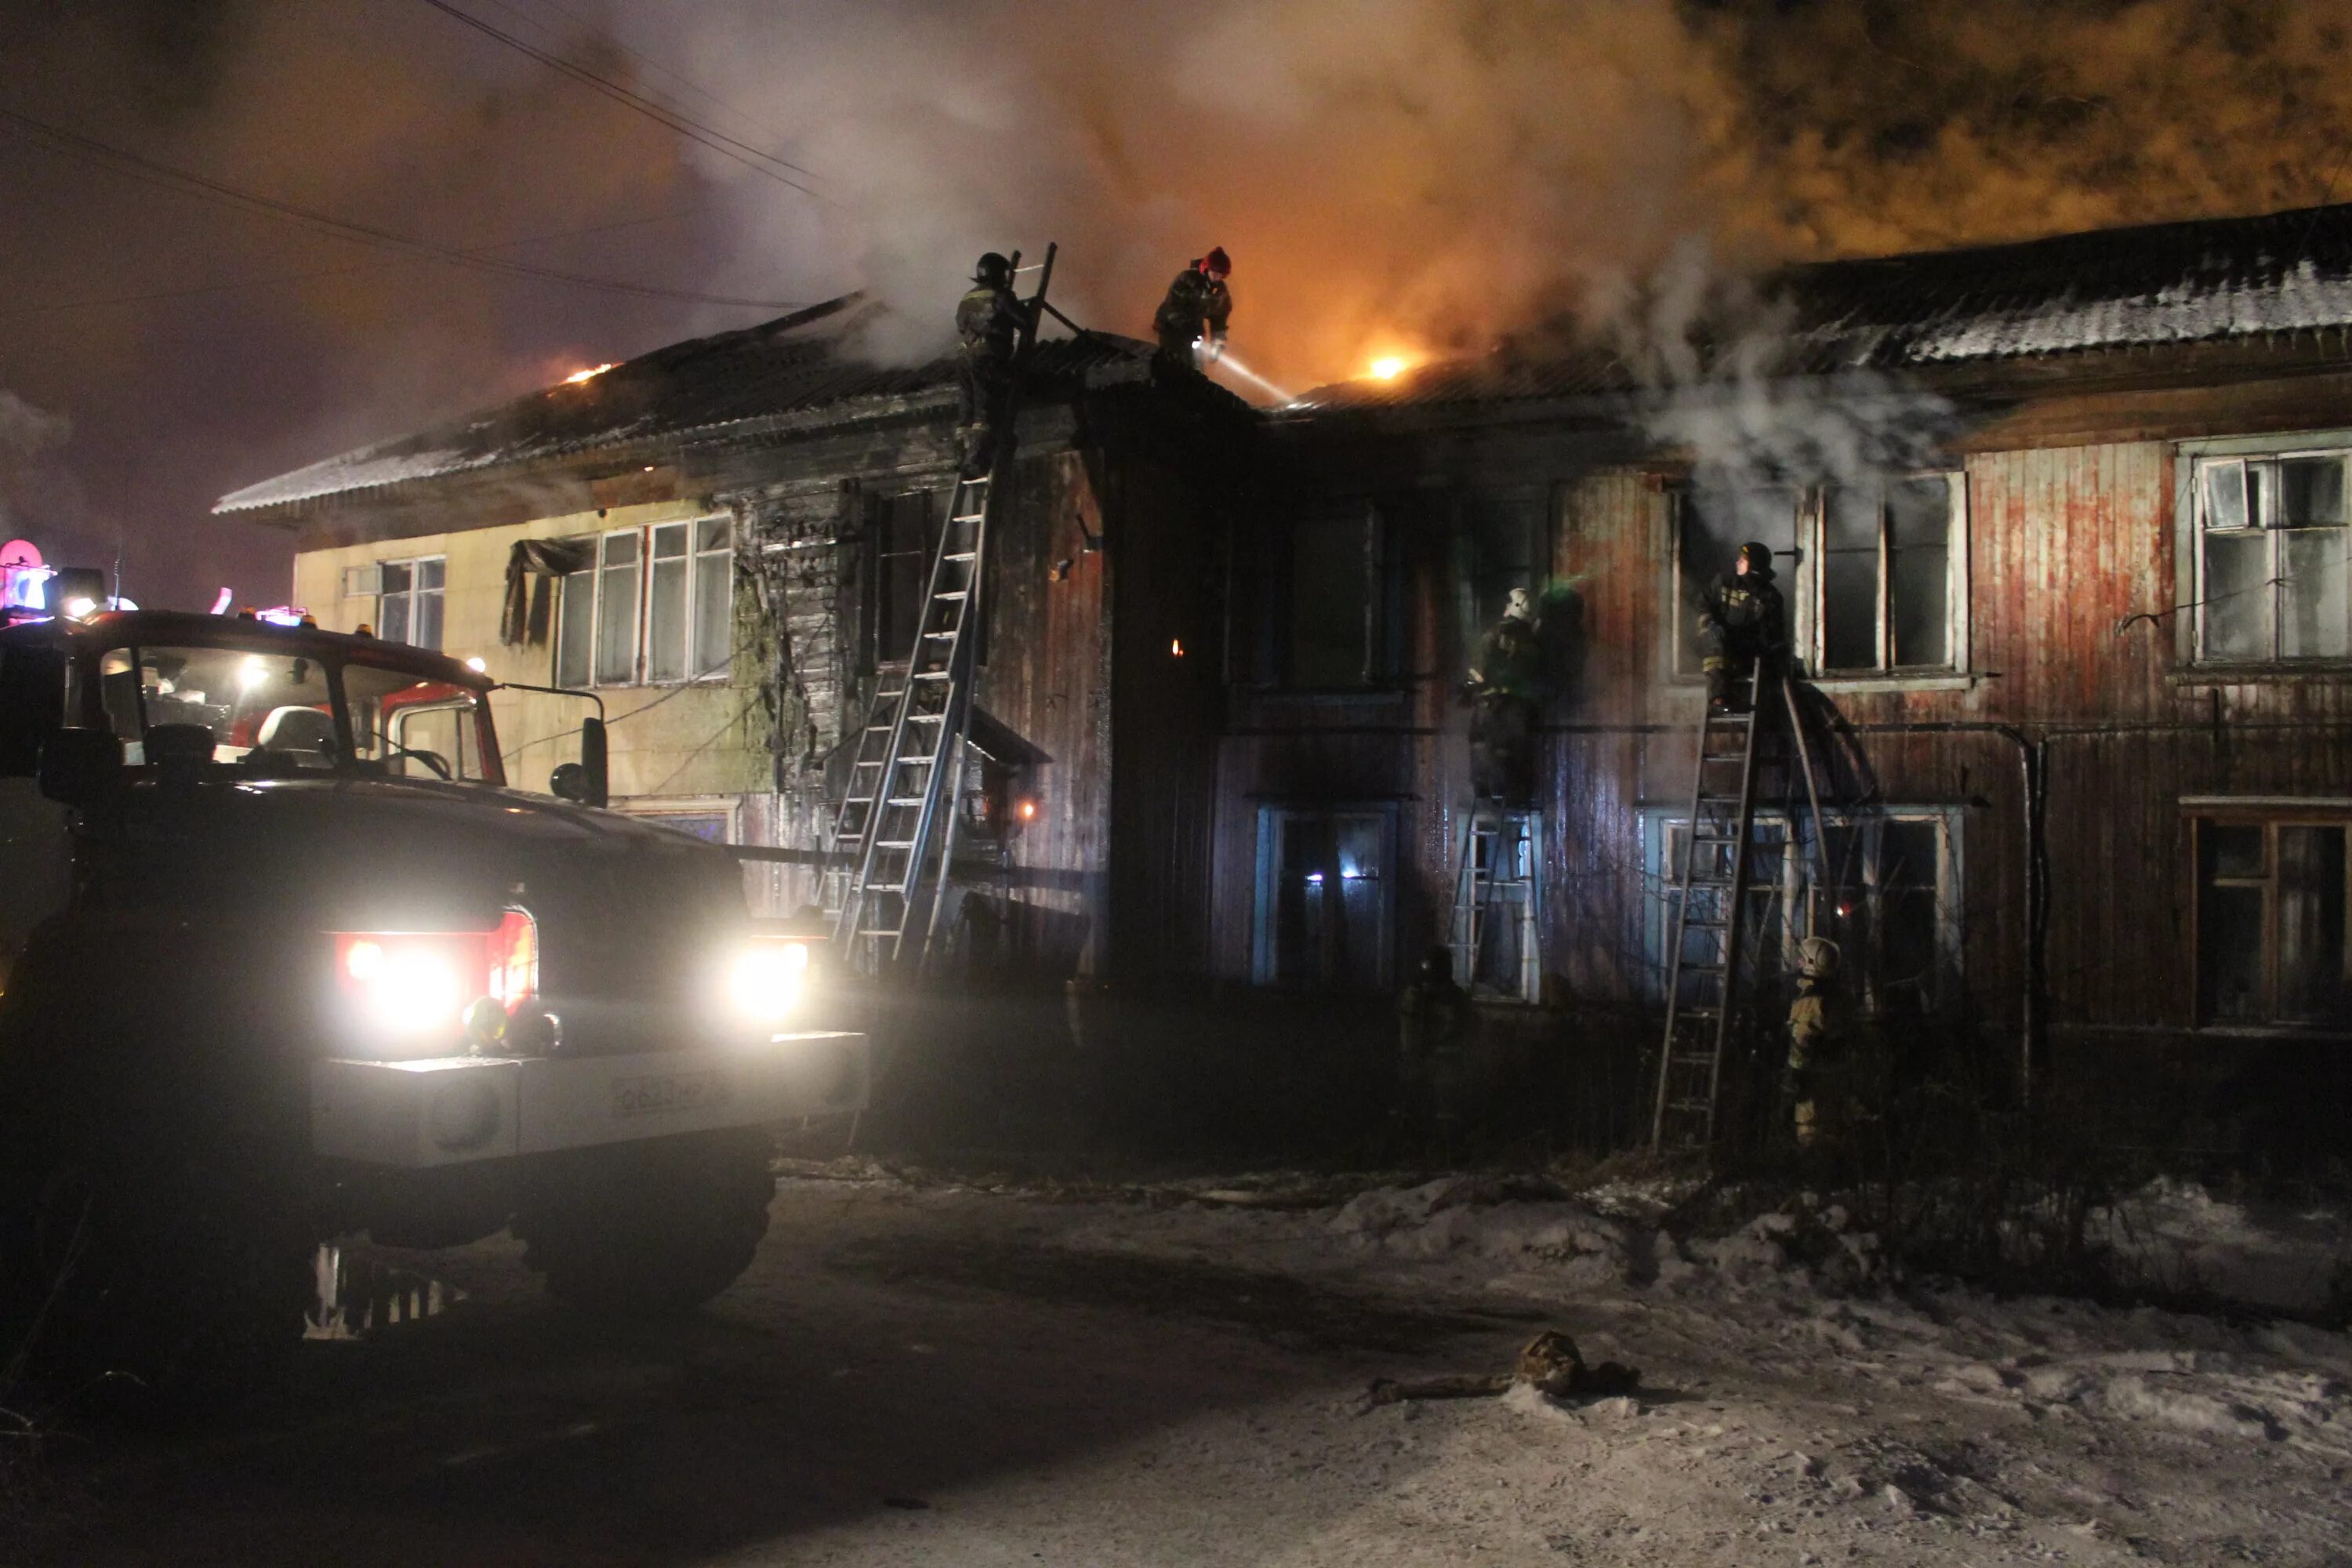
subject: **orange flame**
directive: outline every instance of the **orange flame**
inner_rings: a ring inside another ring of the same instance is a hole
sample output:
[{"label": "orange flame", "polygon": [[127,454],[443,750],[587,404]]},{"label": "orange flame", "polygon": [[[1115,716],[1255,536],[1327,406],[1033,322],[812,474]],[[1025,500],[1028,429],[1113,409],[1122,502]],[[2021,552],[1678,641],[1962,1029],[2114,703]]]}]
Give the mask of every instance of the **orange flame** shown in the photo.
[{"label": "orange flame", "polygon": [[583,384],[615,367],[615,362],[610,362],[594,366],[576,371],[562,378],[564,384]]}]

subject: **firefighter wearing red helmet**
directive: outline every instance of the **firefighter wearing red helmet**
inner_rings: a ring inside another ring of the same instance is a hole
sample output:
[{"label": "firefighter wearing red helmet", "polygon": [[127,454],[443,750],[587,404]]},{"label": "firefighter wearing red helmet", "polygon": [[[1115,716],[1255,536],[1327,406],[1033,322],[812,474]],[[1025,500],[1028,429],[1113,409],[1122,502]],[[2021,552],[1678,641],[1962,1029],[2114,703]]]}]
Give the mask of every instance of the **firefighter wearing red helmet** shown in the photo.
[{"label": "firefighter wearing red helmet", "polygon": [[1223,353],[1233,301],[1226,280],[1232,269],[1230,258],[1221,246],[1196,258],[1173,280],[1153,321],[1162,359],[1171,363],[1195,368],[1195,343],[1205,346],[1211,360]]}]

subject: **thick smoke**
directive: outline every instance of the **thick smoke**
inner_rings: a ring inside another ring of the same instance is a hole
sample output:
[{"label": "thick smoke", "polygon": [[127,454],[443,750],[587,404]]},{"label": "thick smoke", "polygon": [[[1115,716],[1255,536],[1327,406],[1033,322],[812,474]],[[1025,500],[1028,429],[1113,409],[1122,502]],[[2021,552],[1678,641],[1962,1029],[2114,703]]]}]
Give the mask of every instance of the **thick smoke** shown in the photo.
[{"label": "thick smoke", "polygon": [[[1790,0],[456,0],[482,17],[807,167],[814,198],[743,169],[411,0],[0,1],[0,52],[16,109],[284,198],[456,247],[572,234],[501,252],[544,265],[730,295],[798,301],[867,286],[896,308],[871,348],[901,358],[939,346],[949,304],[979,250],[1064,243],[1056,296],[1091,325],[1140,333],[1171,275],[1212,243],[1235,256],[1235,348],[1273,379],[1298,387],[1360,373],[1373,353],[1470,352],[1564,309],[1605,321],[1695,235],[1730,278],[1769,263],[2350,198],[2352,0],[1978,0],[1968,6]],[[142,185],[0,135],[0,190],[16,242],[0,274],[0,375],[26,398],[74,419],[76,461],[103,534],[131,530],[132,589],[152,570],[175,602],[205,601],[221,581],[264,598],[284,579],[285,536],[205,520],[205,505],[233,486],[521,391],[569,370],[759,318],[756,312],[617,297],[405,261]]]}]

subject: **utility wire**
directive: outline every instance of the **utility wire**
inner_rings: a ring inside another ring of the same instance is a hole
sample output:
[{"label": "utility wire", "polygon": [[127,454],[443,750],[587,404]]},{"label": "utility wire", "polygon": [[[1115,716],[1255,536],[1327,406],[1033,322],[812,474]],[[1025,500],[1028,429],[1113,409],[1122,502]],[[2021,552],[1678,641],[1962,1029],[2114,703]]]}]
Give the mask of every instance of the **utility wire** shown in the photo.
[{"label": "utility wire", "polygon": [[444,246],[345,219],[241,188],[149,157],[0,106],[0,126],[47,152],[99,164],[127,177],[249,213],[271,216],[320,234],[406,255],[423,257],[493,274],[650,298],[782,311],[795,307],[792,303],[701,293],[583,275]]},{"label": "utility wire", "polygon": [[[292,284],[329,278],[348,276],[405,260],[438,259],[422,256],[389,256],[384,261],[317,269],[307,272],[130,294],[56,302],[0,310],[0,317],[47,314],[90,308],[151,302]],[[468,256],[481,256],[500,250],[648,226],[690,216],[705,209],[690,207],[669,213],[586,227],[521,237],[464,249]]]},{"label": "utility wire", "polygon": [[[673,81],[697,98],[727,113],[751,131],[781,142],[786,140],[781,133],[685,75],[626,44],[583,16],[554,0],[530,0],[539,9],[554,14],[588,37],[638,63],[647,70]],[[519,16],[504,0],[492,0],[503,9]]]},{"label": "utility wire", "polygon": [[815,178],[811,171],[776,156],[527,41],[445,0],[423,0],[425,5],[683,136],[775,181],[820,201],[827,198],[793,174]]}]

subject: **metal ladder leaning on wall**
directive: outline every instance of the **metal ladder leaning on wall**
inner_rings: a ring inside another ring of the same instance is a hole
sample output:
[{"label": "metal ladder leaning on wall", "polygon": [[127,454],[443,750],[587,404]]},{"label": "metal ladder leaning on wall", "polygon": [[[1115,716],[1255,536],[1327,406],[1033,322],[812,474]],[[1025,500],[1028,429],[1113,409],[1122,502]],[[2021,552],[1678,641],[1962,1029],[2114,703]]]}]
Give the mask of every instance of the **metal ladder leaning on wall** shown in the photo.
[{"label": "metal ladder leaning on wall", "polygon": [[[826,878],[836,948],[871,974],[924,956],[937,926],[954,848],[954,822],[970,727],[976,639],[996,480],[1010,464],[1016,440],[1009,429],[999,441],[989,473],[958,480],[933,557],[925,600],[903,675],[895,687],[884,674],[866,712],[835,823],[831,850],[836,869]],[[1017,420],[1021,376],[1031,355],[1055,257],[1050,246],[1015,354],[1013,386],[1003,417]]]},{"label": "metal ladder leaning on wall", "polygon": [[1770,694],[1766,688],[1784,684],[1777,672],[1759,659],[1748,670],[1749,700],[1743,711],[1720,711],[1708,703],[1698,729],[1692,807],[1676,881],[1679,898],[1670,923],[1666,1021],[1661,1051],[1652,1143],[1654,1151],[1707,1150],[1714,1142],[1724,1057],[1730,1038],[1743,948],[1753,835],[1759,720]]},{"label": "metal ladder leaning on wall", "polygon": [[1447,945],[1452,954],[1454,979],[1466,991],[1474,990],[1486,929],[1486,920],[1498,886],[1515,886],[1530,880],[1517,869],[1520,831],[1511,821],[1517,812],[1494,798],[1475,798],[1466,817],[1459,853],[1454,900],[1449,922]]}]

